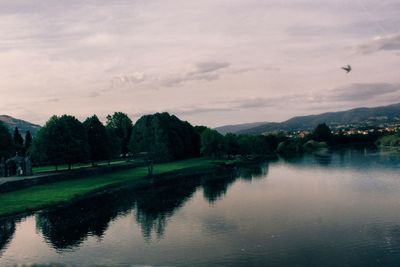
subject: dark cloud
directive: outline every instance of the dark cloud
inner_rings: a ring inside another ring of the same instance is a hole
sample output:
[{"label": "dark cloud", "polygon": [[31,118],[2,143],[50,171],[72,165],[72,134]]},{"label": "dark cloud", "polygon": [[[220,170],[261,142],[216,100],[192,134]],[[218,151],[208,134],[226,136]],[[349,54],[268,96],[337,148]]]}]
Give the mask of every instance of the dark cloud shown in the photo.
[{"label": "dark cloud", "polygon": [[358,47],[358,51],[364,54],[368,54],[380,51],[400,51],[400,34],[396,34],[398,35],[389,36],[389,37],[378,38],[368,43],[363,44]]},{"label": "dark cloud", "polygon": [[351,101],[355,102],[374,99],[376,97],[396,92],[400,92],[400,84],[380,83],[373,83],[371,84],[352,84],[348,86],[336,89],[331,91],[331,94],[327,96],[327,100],[340,101]]}]

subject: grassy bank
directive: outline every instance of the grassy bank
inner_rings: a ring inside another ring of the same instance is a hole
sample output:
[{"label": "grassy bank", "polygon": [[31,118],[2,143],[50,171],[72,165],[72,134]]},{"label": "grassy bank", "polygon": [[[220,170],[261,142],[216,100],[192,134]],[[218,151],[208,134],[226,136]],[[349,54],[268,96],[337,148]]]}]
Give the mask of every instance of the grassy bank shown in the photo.
[{"label": "grassy bank", "polygon": [[[147,167],[138,167],[138,168],[95,176],[84,178],[85,177],[44,185],[35,186],[26,189],[0,194],[0,216],[2,216],[38,210],[47,207],[64,203],[83,196],[89,194],[99,191],[147,178]],[[217,168],[217,162],[203,158],[168,163],[154,165],[154,175],[161,175],[173,172],[184,172],[194,170]]]}]

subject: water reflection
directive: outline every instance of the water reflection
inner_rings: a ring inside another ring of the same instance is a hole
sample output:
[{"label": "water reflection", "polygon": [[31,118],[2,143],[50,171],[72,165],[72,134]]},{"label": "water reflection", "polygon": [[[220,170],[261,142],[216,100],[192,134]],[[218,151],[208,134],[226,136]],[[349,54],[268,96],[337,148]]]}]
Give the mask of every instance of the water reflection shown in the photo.
[{"label": "water reflection", "polygon": [[225,195],[229,186],[239,178],[248,180],[257,177],[265,176],[268,170],[267,164],[245,168],[233,169],[203,176],[195,176],[163,179],[155,180],[140,188],[122,189],[80,200],[68,206],[41,212],[36,214],[36,227],[56,250],[75,249],[89,236],[95,236],[101,239],[109,224],[119,216],[127,214],[134,210],[135,219],[140,227],[145,240],[150,241],[153,233],[158,240],[162,238],[169,218],[181,207],[186,203],[199,188],[203,188],[204,197],[209,203],[213,203]]},{"label": "water reflection", "polygon": [[236,180],[236,176],[234,174],[230,174],[221,179],[204,179],[202,186],[203,186],[203,195],[206,200],[211,204],[215,202],[226,194],[229,186]]},{"label": "water reflection", "polygon": [[320,151],[301,155],[297,155],[289,157],[280,157],[284,162],[299,168],[305,169],[319,165],[320,167],[333,168],[348,168],[377,169],[400,168],[400,154],[392,151],[386,151],[373,147],[354,147],[352,148],[329,150]]},{"label": "water reflection", "polygon": [[1,249],[0,265],[5,266],[31,262],[40,263],[57,262],[78,266],[96,263],[100,265],[181,266],[397,266],[400,261],[400,226],[399,199],[400,183],[398,172],[400,165],[400,157],[394,154],[359,149],[353,150],[332,151],[331,155],[319,154],[306,154],[299,158],[275,162],[263,166],[201,176],[165,178],[144,185],[139,189],[125,189],[90,197],[67,206],[36,214],[25,219],[21,223],[5,219],[0,223]]},{"label": "water reflection", "polygon": [[134,194],[136,209],[135,217],[137,222],[141,227],[143,237],[148,241],[152,238],[150,237],[153,231],[158,239],[162,238],[168,218],[172,216],[176,210],[180,208],[193,194],[201,184],[201,177],[194,176],[175,180],[160,181],[156,183],[150,188],[144,191],[137,192]]},{"label": "water reflection", "polygon": [[100,239],[108,227],[109,222],[120,214],[132,207],[129,195],[124,192],[119,192],[115,194],[107,194],[95,196],[85,200],[81,200],[71,205],[39,213],[36,216],[36,228],[41,231],[46,240],[51,243],[53,247],[59,250],[74,248],[83,242],[87,236],[96,236]]},{"label": "water reflection", "polygon": [[14,234],[16,228],[14,219],[6,218],[8,219],[4,219],[0,220],[0,257],[2,254],[3,250],[5,250],[5,249],[11,240]]}]

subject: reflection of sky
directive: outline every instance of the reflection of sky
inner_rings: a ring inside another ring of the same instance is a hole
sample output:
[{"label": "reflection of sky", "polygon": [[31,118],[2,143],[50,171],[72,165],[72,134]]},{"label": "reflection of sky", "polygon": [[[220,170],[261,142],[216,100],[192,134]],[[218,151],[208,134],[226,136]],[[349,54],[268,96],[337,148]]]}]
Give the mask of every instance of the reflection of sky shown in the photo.
[{"label": "reflection of sky", "polygon": [[260,179],[245,180],[239,179],[229,185],[226,194],[211,203],[205,199],[202,190],[198,190],[175,211],[172,216],[167,218],[162,238],[153,237],[149,240],[143,237],[142,230],[135,217],[135,210],[128,212],[111,222],[101,240],[89,236],[78,249],[57,253],[44,242],[40,232],[36,232],[34,218],[30,217],[17,224],[17,229],[13,239],[3,253],[0,263],[43,261],[74,263],[90,263],[95,259],[98,264],[124,263],[183,266],[192,265],[204,266],[215,265],[244,266],[248,264],[263,265],[267,262],[274,266],[289,266],[295,263],[301,266],[325,266],[329,264],[336,266],[351,265],[372,266],[379,261],[385,266],[395,266],[400,258],[400,199],[399,195],[400,185],[396,162],[391,155],[366,154],[356,158],[354,153],[344,155],[345,165],[339,155],[333,154],[329,165],[320,164],[312,158],[304,158],[301,163],[287,163],[281,162],[270,164],[267,176]]}]

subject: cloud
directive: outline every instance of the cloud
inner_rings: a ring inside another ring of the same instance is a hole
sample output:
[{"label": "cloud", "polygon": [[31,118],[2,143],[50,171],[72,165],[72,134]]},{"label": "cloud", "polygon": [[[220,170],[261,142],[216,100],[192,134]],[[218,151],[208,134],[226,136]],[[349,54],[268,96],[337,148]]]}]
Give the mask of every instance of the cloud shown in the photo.
[{"label": "cloud", "polygon": [[88,97],[93,98],[100,96],[100,93],[95,91],[91,92],[88,94]]},{"label": "cloud", "polygon": [[[35,119],[21,108],[7,107],[8,103],[15,103],[46,115],[69,113],[78,116],[95,113],[100,116],[119,110],[132,114],[137,110],[170,110],[186,115],[188,120],[207,125],[247,121],[280,120],[315,107],[316,112],[332,107],[385,104],[395,101],[399,91],[385,92],[391,88],[377,89],[380,94],[350,86],[345,90],[339,91],[345,82],[384,83],[400,83],[396,71],[400,66],[396,53],[400,55],[398,25],[400,21],[398,14],[399,0],[388,0],[365,4],[372,17],[367,17],[358,4],[350,1],[320,0],[283,1],[279,0],[191,1],[62,0],[56,1],[46,0],[34,3],[24,0],[2,0],[0,7],[0,34],[3,38],[0,43],[1,94],[0,101],[4,113],[11,113],[28,120]],[[346,76],[334,67],[348,62],[359,66],[352,75]],[[370,38],[382,33],[377,25],[384,27],[386,37],[373,40]],[[50,103],[44,101],[54,97],[60,98],[59,102]],[[358,48],[363,52],[354,54],[354,48]],[[392,51],[392,53],[374,53],[378,51]]]},{"label": "cloud", "polygon": [[356,102],[366,100],[371,100],[377,97],[389,94],[391,93],[400,92],[400,84],[380,83],[372,83],[368,84],[359,83],[353,84],[333,90],[326,96],[327,100],[332,101],[347,101]]},{"label": "cloud", "polygon": [[229,112],[234,110],[234,107],[222,107],[224,106],[218,107],[203,107],[197,106],[195,107],[187,107],[169,110],[170,113],[180,115],[195,115],[205,113],[212,113]]},{"label": "cloud", "polygon": [[367,54],[374,53],[380,51],[400,51],[400,34],[396,34],[398,35],[394,35],[385,37],[381,37],[379,36],[375,38],[371,41],[363,44],[358,47],[358,51],[363,54]]},{"label": "cloud", "polygon": [[229,101],[225,101],[214,103],[208,103],[209,107],[201,105],[189,106],[170,109],[167,109],[168,112],[179,115],[195,115],[205,113],[214,113],[229,112],[241,110],[250,110],[254,109],[275,107],[288,101],[303,101],[300,99],[304,99],[304,97],[297,95],[285,95],[281,96],[268,98],[251,98],[237,99]]},{"label": "cloud", "polygon": [[275,101],[276,103],[276,99],[272,98],[256,98],[252,99],[246,99],[241,101],[237,101],[236,103],[236,107],[242,109],[252,109],[270,106],[274,104]]},{"label": "cloud", "polygon": [[111,89],[115,89],[119,87],[128,87],[134,85],[140,84],[145,82],[151,85],[155,88],[160,86],[165,87],[173,87],[189,81],[210,81],[219,79],[220,74],[220,70],[227,68],[232,64],[227,62],[211,61],[207,61],[194,64],[193,68],[189,70],[183,70],[182,72],[178,72],[165,74],[153,74],[147,75],[142,72],[135,72],[131,74],[123,74],[114,76],[111,81]]},{"label": "cloud", "polygon": [[197,69],[195,73],[197,74],[202,73],[207,73],[216,71],[220,69],[226,68],[230,66],[230,63],[226,62],[199,62],[201,63],[197,63],[196,66]]},{"label": "cloud", "polygon": [[196,64],[194,70],[188,71],[181,74],[171,74],[164,78],[162,78],[160,84],[163,86],[169,87],[176,86],[185,82],[192,81],[210,81],[219,79],[220,74],[220,70],[228,68],[231,64],[227,62],[213,61],[207,61],[205,62],[200,62]]},{"label": "cloud", "polygon": [[46,102],[51,103],[55,103],[60,102],[60,98],[51,98],[45,101]]},{"label": "cloud", "polygon": [[143,82],[146,78],[145,74],[141,72],[135,72],[131,74],[121,75],[115,76],[112,80],[113,83],[116,84],[122,85],[123,84],[135,84]]}]

